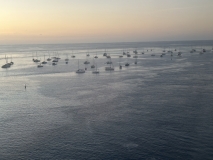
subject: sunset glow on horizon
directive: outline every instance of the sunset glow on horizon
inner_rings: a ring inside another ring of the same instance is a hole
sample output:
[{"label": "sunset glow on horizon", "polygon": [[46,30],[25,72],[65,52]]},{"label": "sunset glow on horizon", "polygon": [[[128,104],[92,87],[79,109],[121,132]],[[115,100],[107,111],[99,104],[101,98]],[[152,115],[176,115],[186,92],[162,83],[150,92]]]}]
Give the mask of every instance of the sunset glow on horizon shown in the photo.
[{"label": "sunset glow on horizon", "polygon": [[213,0],[189,0],[185,1],[169,0],[136,0],[132,1],[126,0],[110,0],[106,1],[90,0],[35,0],[31,1],[23,0],[9,0],[5,1],[1,0],[0,13],[0,44],[35,43],[54,43],[109,42],[149,41],[185,40],[210,40],[213,36],[213,23],[212,19],[213,11]]}]

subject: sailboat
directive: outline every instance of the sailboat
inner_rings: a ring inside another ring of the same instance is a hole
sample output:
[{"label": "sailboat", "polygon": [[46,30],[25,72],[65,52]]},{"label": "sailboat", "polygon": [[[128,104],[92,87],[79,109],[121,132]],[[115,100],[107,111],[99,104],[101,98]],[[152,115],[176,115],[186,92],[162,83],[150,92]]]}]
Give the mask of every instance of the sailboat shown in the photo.
[{"label": "sailboat", "polygon": [[56,57],[51,61],[54,62],[58,62],[58,59]]},{"label": "sailboat", "polygon": [[111,60],[111,56],[109,55],[107,55],[106,58],[110,58]]},{"label": "sailboat", "polygon": [[127,52],[127,57],[131,57],[132,56],[128,53]]},{"label": "sailboat", "polygon": [[133,53],[138,54],[138,50],[137,52],[136,48],[133,52]]},{"label": "sailboat", "polygon": [[135,61],[134,63],[137,64],[137,60],[138,56],[137,58],[136,56]]},{"label": "sailboat", "polygon": [[73,55],[73,50],[72,52],[72,56],[70,57],[75,58],[75,55]]},{"label": "sailboat", "polygon": [[94,57],[93,60],[93,65],[91,65],[91,68],[95,68],[94,61]]},{"label": "sailboat", "polygon": [[90,62],[86,60],[84,63],[85,64],[90,64]]},{"label": "sailboat", "polygon": [[33,61],[37,63],[38,62],[40,62],[40,60],[38,60],[37,51],[36,54],[37,59],[34,59],[33,57]]},{"label": "sailboat", "polygon": [[85,70],[83,69],[79,69],[79,59],[78,62],[78,71],[77,69],[76,73],[85,73]]},{"label": "sailboat", "polygon": [[43,67],[43,66],[44,65],[40,64],[36,67],[40,68]]},{"label": "sailboat", "polygon": [[126,53],[123,49],[123,55],[126,55]]},{"label": "sailboat", "polygon": [[13,65],[15,63],[12,61],[12,57],[11,55],[11,60],[10,65]]},{"label": "sailboat", "polygon": [[89,57],[90,55],[88,52],[86,56]]},{"label": "sailboat", "polygon": [[65,62],[67,65],[69,60],[68,58],[68,55],[66,53],[66,57]]},{"label": "sailboat", "polygon": [[120,63],[121,57],[119,57],[119,69],[122,69],[122,65]]},{"label": "sailboat", "polygon": [[34,60],[34,56],[32,52],[32,60],[34,63],[35,58]]},{"label": "sailboat", "polygon": [[130,64],[128,62],[128,57],[127,59],[127,63],[126,61],[125,66],[129,66]]},{"label": "sailboat", "polygon": [[178,54],[178,56],[181,56],[182,54],[183,53],[179,51]]},{"label": "sailboat", "polygon": [[47,62],[45,60],[45,54],[44,56],[44,62],[43,60],[42,64],[47,64]]},{"label": "sailboat", "polygon": [[44,66],[40,63],[40,64],[36,66],[39,68],[43,67]]},{"label": "sailboat", "polygon": [[106,49],[105,50],[105,51],[103,55],[103,56],[107,56]]},{"label": "sailboat", "polygon": [[93,58],[98,58],[97,54],[97,50],[96,52],[96,56]]},{"label": "sailboat", "polygon": [[110,66],[106,66],[105,69],[107,71],[114,71],[114,67],[112,66],[111,57],[110,59],[110,63],[111,61]]},{"label": "sailboat", "polygon": [[94,74],[99,74],[99,70],[97,68],[97,63],[96,61],[96,65],[95,69],[96,67],[95,71],[91,72]]},{"label": "sailboat", "polygon": [[7,62],[9,61],[8,60],[5,54],[6,65],[5,63],[2,67],[3,68],[10,68],[11,64]]},{"label": "sailboat", "polygon": [[48,53],[49,54],[49,58],[47,58],[47,61],[51,61],[50,54]]},{"label": "sailboat", "polygon": [[90,61],[89,63],[88,58],[86,58],[86,61],[84,63],[85,65],[90,64]]}]

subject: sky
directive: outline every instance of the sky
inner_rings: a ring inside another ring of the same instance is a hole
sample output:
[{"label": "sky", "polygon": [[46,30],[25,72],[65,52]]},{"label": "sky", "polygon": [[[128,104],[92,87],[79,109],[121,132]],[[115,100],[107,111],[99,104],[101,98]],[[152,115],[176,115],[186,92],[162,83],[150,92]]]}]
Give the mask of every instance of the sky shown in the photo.
[{"label": "sky", "polygon": [[213,40],[213,0],[0,0],[0,44],[32,44],[65,43],[85,43],[108,42],[134,42],[157,41],[199,40]]}]

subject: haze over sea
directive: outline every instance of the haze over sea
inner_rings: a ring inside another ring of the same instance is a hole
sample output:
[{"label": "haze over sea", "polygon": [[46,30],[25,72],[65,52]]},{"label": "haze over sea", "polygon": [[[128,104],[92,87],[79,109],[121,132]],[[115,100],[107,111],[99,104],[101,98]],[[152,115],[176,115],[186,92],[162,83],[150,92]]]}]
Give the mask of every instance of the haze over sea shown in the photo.
[{"label": "haze over sea", "polygon": [[[0,160],[25,159],[146,159],[151,160],[180,159],[206,159],[213,160],[213,154],[213,76],[212,72],[213,64],[213,41],[180,41],[176,42],[107,43],[75,44],[26,45],[0,45],[0,62],[1,66],[5,64],[5,54],[10,60],[11,54],[14,65],[7,69],[0,68]],[[89,64],[88,69],[83,75],[74,73],[78,68],[78,59],[81,68],[85,68],[86,53],[90,54],[89,61],[93,65],[93,57],[97,54],[98,58],[96,61],[100,74],[93,74]],[[39,59],[55,56],[62,58],[55,67],[49,62],[41,68],[37,68],[37,64],[32,61],[32,56],[36,57],[36,51]],[[132,54],[136,48],[138,52],[137,65],[134,58],[121,57],[122,70],[119,69],[119,57],[124,51],[128,51]],[[103,56],[104,51],[111,55],[115,71],[109,72],[105,71],[107,58]],[[167,54],[161,58],[160,56],[165,48]],[[167,53],[168,49],[173,51],[173,56]],[[124,66],[127,61],[131,64],[128,68]],[[65,64],[64,58],[69,58],[69,63]],[[200,54],[203,48],[207,49],[204,54]],[[177,56],[178,52],[182,52],[182,56]],[[193,48],[197,52],[190,53]],[[71,58],[72,54],[77,57]],[[27,89],[23,88],[26,83]]]}]

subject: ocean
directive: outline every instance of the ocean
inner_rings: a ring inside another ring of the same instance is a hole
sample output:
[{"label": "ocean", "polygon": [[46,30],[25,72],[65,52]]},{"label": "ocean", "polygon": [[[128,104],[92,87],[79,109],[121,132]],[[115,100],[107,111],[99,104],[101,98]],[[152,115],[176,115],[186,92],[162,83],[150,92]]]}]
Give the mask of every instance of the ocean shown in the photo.
[{"label": "ocean", "polygon": [[[180,41],[176,42],[144,42],[114,43],[58,44],[0,45],[0,62],[1,66],[5,64],[5,54],[9,61],[15,62],[10,68],[0,68],[0,160],[31,159],[74,159],[78,160],[85,159],[99,160],[114,159],[177,160],[183,159],[188,160],[213,159],[213,74],[213,41]],[[37,67],[38,63],[32,62],[33,57],[42,60],[59,55],[61,59],[54,67],[50,61],[41,68]],[[110,55],[115,71],[105,71],[106,62],[110,60],[103,56],[104,51]],[[100,72],[99,74],[92,74],[91,64],[95,63]],[[133,50],[138,50],[137,64],[134,64]],[[88,68],[84,74],[74,73],[79,68]],[[128,52],[133,56],[118,58],[124,52]],[[90,61],[89,65],[82,64],[86,60]],[[64,63],[66,58],[70,59],[68,64]],[[207,49],[205,53],[201,54],[203,48]],[[127,61],[131,66],[125,67]],[[193,48],[197,52],[190,53]],[[124,67],[119,69],[119,63]],[[178,57],[178,52],[183,53]],[[162,52],[166,54],[161,57]],[[90,54],[89,58],[85,54]],[[75,58],[70,57],[75,54]],[[97,59],[92,58],[97,55]]]}]

